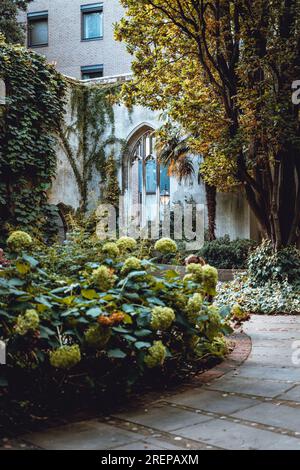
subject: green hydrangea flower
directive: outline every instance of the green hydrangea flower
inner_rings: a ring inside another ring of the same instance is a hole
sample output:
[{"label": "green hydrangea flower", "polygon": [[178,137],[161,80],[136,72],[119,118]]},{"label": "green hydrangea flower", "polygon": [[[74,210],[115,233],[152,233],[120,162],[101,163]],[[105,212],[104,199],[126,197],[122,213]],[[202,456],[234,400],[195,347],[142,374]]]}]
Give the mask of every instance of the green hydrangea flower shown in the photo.
[{"label": "green hydrangea flower", "polygon": [[26,335],[29,331],[36,331],[39,327],[40,323],[40,319],[38,314],[36,310],[32,309],[26,310],[26,311],[24,315],[19,315],[16,323],[15,330],[18,334],[22,336]]},{"label": "green hydrangea flower", "polygon": [[160,341],[156,341],[152,344],[154,345],[148,349],[148,354],[145,356],[144,361],[145,365],[149,368],[154,368],[163,365],[167,354],[166,349],[162,342]]},{"label": "green hydrangea flower", "polygon": [[199,264],[191,264],[186,267],[186,272],[189,273],[185,276],[184,281],[192,281],[198,284],[200,284],[202,283],[203,275],[203,267]]},{"label": "green hydrangea flower", "polygon": [[203,299],[201,295],[202,294],[196,293],[188,300],[187,310],[192,313],[196,313],[200,311],[202,307],[203,303]]},{"label": "green hydrangea flower", "polygon": [[109,243],[105,243],[102,248],[102,252],[106,255],[110,256],[112,258],[116,258],[120,255],[120,251],[116,243],[112,242],[107,242]]},{"label": "green hydrangea flower", "polygon": [[189,343],[190,348],[193,353],[197,356],[201,358],[206,355],[209,354],[214,357],[223,358],[229,351],[228,343],[223,335],[219,335],[212,340],[208,340],[204,338],[200,338],[195,335],[191,339]]},{"label": "green hydrangea flower", "polygon": [[186,274],[183,279],[184,282],[188,282],[190,281],[195,282],[194,277],[194,275],[192,274]]},{"label": "green hydrangea flower", "polygon": [[175,241],[169,238],[162,238],[155,243],[154,249],[157,251],[158,251],[163,254],[175,254],[177,251],[177,245]]},{"label": "green hydrangea flower", "polygon": [[77,365],[81,360],[81,354],[80,349],[78,345],[74,345],[70,346],[63,346],[55,350],[50,352],[50,364],[54,367],[58,369],[64,369],[68,370]]},{"label": "green hydrangea flower", "polygon": [[92,272],[92,281],[97,288],[101,291],[104,292],[110,289],[114,286],[116,279],[116,277],[110,269],[105,266],[101,266]]},{"label": "green hydrangea flower", "polygon": [[190,323],[194,325],[196,324],[199,316],[200,315],[203,304],[203,299],[201,295],[202,294],[196,293],[189,299],[187,306],[186,307],[187,317]]},{"label": "green hydrangea flower", "polygon": [[125,236],[120,238],[116,241],[117,246],[121,252],[132,251],[137,248],[137,244],[136,240],[130,237]]},{"label": "green hydrangea flower", "polygon": [[214,297],[218,293],[216,292],[216,288],[218,281],[218,273],[217,269],[209,265],[206,265],[202,267],[202,287],[204,291],[206,294]]},{"label": "green hydrangea flower", "polygon": [[234,304],[231,310],[230,317],[235,320],[238,321],[242,321],[246,319],[248,319],[248,315],[237,302],[236,304]]},{"label": "green hydrangea flower", "polygon": [[219,310],[217,306],[215,305],[210,305],[208,308],[208,310],[210,321],[212,321],[215,323],[220,323],[222,320],[222,318],[219,312]]},{"label": "green hydrangea flower", "polygon": [[211,341],[218,336],[219,336],[220,330],[222,327],[222,323],[223,323],[221,315],[220,315],[218,307],[217,308],[215,305],[211,305],[207,308],[208,320],[202,324],[199,325],[200,330],[205,333],[206,337],[210,339]]},{"label": "green hydrangea flower", "polygon": [[186,308],[187,298],[187,296],[178,291],[177,292],[173,292],[169,302],[174,309],[182,311]]},{"label": "green hydrangea flower", "polygon": [[7,240],[7,244],[10,250],[17,252],[28,249],[32,244],[33,242],[32,238],[28,233],[21,231],[13,231]]},{"label": "green hydrangea flower", "polygon": [[228,354],[229,350],[228,344],[224,336],[218,336],[217,338],[212,341],[209,345],[208,349],[210,354],[216,357],[223,358]]},{"label": "green hydrangea flower", "polygon": [[104,327],[100,325],[94,325],[89,327],[84,336],[85,336],[85,340],[88,345],[89,346],[96,349],[102,349],[106,346],[110,339],[112,334],[111,328]]},{"label": "green hydrangea flower", "polygon": [[160,331],[168,330],[174,321],[175,319],[175,314],[173,310],[173,309],[166,307],[158,307],[160,306],[153,308],[151,314],[151,327],[155,330],[162,330]]},{"label": "green hydrangea flower", "polygon": [[126,274],[132,271],[140,271],[142,268],[141,260],[135,257],[130,257],[125,261],[121,271],[122,274]]}]

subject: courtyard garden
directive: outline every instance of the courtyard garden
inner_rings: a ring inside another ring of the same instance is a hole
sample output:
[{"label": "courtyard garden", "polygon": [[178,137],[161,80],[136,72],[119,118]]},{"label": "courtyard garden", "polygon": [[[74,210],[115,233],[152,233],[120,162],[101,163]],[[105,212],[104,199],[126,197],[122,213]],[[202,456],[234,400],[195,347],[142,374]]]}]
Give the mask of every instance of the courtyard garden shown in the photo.
[{"label": "courtyard garden", "polygon": [[[298,1],[206,1],[120,0],[125,15],[114,27],[115,40],[124,43],[133,60],[130,78],[77,80],[63,75],[43,56],[20,45],[24,33],[17,20],[17,7],[26,10],[29,2],[6,2],[0,8],[0,80],[5,93],[0,102],[0,435],[0,447],[29,446],[46,449],[104,448],[130,450],[134,448],[181,449],[294,449],[300,446],[300,375],[299,371],[300,295],[300,140],[299,101],[292,92],[300,75],[300,7]],[[176,226],[187,227],[189,205],[192,214],[190,232],[205,243],[191,250],[189,237],[176,238]],[[159,113],[160,127],[156,129],[145,120],[139,127],[132,124],[143,108],[154,122]],[[143,237],[153,222],[157,222],[157,237]],[[139,236],[133,236],[136,219],[143,226]],[[197,225],[197,208],[201,205],[201,226]],[[168,235],[164,232],[164,219],[170,224]],[[175,218],[175,205],[181,210],[179,220]]]}]

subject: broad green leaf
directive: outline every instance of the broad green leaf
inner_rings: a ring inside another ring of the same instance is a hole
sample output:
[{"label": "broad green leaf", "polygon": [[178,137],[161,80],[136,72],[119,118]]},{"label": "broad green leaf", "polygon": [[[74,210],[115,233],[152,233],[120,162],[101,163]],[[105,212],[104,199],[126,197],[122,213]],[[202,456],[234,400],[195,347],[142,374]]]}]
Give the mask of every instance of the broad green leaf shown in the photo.
[{"label": "broad green leaf", "polygon": [[119,349],[110,349],[107,354],[109,358],[117,358],[122,359],[126,357],[126,353]]},{"label": "broad green leaf", "polygon": [[126,334],[122,337],[125,339],[129,342],[132,343],[132,342],[136,342],[137,340],[134,336]]},{"label": "broad green leaf", "polygon": [[81,291],[81,295],[85,298],[89,300],[98,299],[99,297],[96,291],[92,289],[84,289],[82,290]]},{"label": "broad green leaf", "polygon": [[27,274],[29,271],[30,273],[30,266],[27,262],[17,261],[16,264],[16,268],[18,272],[22,275]]},{"label": "broad green leaf", "polygon": [[151,347],[152,345],[151,343],[147,342],[137,341],[134,345],[136,349],[140,350],[141,349],[147,349]]},{"label": "broad green leaf", "polygon": [[34,267],[38,266],[39,262],[31,256],[27,255],[28,254],[23,254],[23,260],[27,262],[32,268],[36,268]]},{"label": "broad green leaf", "polygon": [[147,299],[148,303],[153,304],[159,306],[163,306],[163,308],[166,304],[160,299],[156,297],[148,297]]},{"label": "broad green leaf", "polygon": [[148,336],[150,336],[153,332],[150,330],[146,329],[143,329],[135,331],[135,333],[134,333],[136,337],[142,338]]},{"label": "broad green leaf", "polygon": [[125,314],[124,315],[124,320],[123,320],[125,324],[133,324],[133,321],[131,317],[129,316],[131,315]]},{"label": "broad green leaf", "polygon": [[92,317],[92,318],[96,318],[100,316],[102,312],[101,308],[97,307],[93,307],[95,308],[89,308],[91,309],[87,310],[86,315]]}]

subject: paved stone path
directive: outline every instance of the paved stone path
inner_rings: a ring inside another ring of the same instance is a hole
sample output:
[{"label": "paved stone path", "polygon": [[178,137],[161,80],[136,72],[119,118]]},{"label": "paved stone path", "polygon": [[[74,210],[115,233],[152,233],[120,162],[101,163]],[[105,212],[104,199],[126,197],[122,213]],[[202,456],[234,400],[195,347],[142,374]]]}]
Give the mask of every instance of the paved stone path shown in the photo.
[{"label": "paved stone path", "polygon": [[[293,365],[292,358],[294,341],[300,341],[300,317],[288,316],[269,317],[263,316],[253,316],[250,322],[245,325],[244,330],[252,338],[252,351],[246,362],[238,368],[234,361],[222,368],[228,372],[221,377],[187,390],[169,394],[145,407],[114,415],[101,420],[97,419],[61,426],[42,432],[27,435],[16,441],[3,443],[3,447],[26,448],[30,447],[46,449],[151,450],[170,449],[174,450],[201,449],[293,449],[300,450],[300,365]],[[210,378],[221,374],[211,371]]]}]

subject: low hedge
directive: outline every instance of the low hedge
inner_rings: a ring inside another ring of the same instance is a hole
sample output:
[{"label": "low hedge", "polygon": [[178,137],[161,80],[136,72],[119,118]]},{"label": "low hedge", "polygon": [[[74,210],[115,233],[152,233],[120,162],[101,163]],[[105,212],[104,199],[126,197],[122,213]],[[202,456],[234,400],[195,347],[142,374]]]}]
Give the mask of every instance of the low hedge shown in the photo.
[{"label": "low hedge", "polygon": [[207,263],[212,265],[219,269],[244,269],[246,266],[248,257],[251,252],[257,245],[255,241],[244,239],[239,239],[231,241],[229,236],[227,235],[212,241],[206,241],[202,249],[197,254],[204,259]]}]

